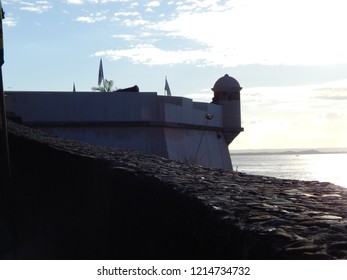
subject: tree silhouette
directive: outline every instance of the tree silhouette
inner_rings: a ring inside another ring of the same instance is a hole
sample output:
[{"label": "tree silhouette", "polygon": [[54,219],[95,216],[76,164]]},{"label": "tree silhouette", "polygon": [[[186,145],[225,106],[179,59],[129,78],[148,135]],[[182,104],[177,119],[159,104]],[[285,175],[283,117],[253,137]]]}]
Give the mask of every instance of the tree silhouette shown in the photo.
[{"label": "tree silhouette", "polygon": [[92,87],[93,92],[94,91],[103,92],[111,92],[115,90],[113,90],[114,82],[111,80],[104,79],[103,81],[103,85],[102,86]]}]

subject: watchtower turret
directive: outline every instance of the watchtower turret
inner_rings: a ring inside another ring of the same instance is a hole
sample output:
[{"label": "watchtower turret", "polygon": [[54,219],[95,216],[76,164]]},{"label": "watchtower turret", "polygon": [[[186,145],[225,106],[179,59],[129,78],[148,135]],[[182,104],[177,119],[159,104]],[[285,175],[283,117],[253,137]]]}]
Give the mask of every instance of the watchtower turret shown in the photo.
[{"label": "watchtower turret", "polygon": [[243,129],[241,126],[241,115],[240,96],[240,92],[242,88],[237,80],[227,74],[217,80],[212,89],[213,93],[214,91],[213,103],[221,105],[223,108],[223,116],[224,136],[226,140],[227,144],[230,144],[234,139]]}]

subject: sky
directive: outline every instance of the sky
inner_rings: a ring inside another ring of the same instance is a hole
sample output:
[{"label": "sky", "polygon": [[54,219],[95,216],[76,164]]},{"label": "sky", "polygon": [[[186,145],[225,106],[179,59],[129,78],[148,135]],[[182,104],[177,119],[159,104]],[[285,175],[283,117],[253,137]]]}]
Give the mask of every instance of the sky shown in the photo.
[{"label": "sky", "polygon": [[163,95],[166,75],[173,96],[185,96],[196,101],[211,102],[213,94],[211,89],[217,79],[227,74],[237,79],[242,87],[241,96],[242,124],[244,131],[229,146],[229,150],[279,148],[283,149],[347,147],[347,40],[345,29],[347,25],[347,0],[189,0],[185,1],[85,0],[39,1],[3,0],[2,5],[6,14],[3,21],[5,62],[3,68],[4,90],[71,91],[74,83],[77,91],[90,91],[97,83],[99,62],[102,57],[105,79],[113,80],[117,89],[138,85],[141,91],[154,92]]}]

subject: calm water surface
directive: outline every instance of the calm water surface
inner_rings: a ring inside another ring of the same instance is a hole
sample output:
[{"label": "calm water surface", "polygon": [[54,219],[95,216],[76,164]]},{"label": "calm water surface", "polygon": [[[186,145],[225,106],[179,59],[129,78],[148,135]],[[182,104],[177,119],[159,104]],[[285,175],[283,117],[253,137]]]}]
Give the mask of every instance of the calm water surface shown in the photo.
[{"label": "calm water surface", "polygon": [[234,170],[251,174],[269,176],[288,179],[311,180],[325,182],[330,182],[347,188],[347,153],[342,153],[340,154],[312,154],[288,155],[278,154],[272,155],[268,154],[264,155],[231,155]]}]

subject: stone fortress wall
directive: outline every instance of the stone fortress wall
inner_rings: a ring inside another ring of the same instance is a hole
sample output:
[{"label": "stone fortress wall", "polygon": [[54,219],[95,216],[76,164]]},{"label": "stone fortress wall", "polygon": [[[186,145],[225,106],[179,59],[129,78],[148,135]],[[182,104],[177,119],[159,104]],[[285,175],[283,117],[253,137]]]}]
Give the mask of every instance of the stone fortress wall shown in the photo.
[{"label": "stone fortress wall", "polygon": [[9,122],[9,136],[12,170],[12,182],[6,191],[5,184],[1,183],[0,236],[2,241],[0,247],[0,257],[6,259],[221,259],[347,259],[347,190],[328,183],[278,179],[185,164],[155,156],[127,150],[108,148],[50,136],[40,131]]},{"label": "stone fortress wall", "polygon": [[[196,102],[188,98],[171,96],[159,96],[153,92],[120,92],[104,93],[82,92],[23,92],[9,91],[6,98],[8,111],[12,112],[19,116],[24,124],[38,128],[57,136],[109,147],[126,148],[157,155],[171,159],[231,170],[232,166],[229,155],[228,146],[223,133],[223,108],[219,104]],[[206,114],[214,115],[212,119],[206,120]]]}]

